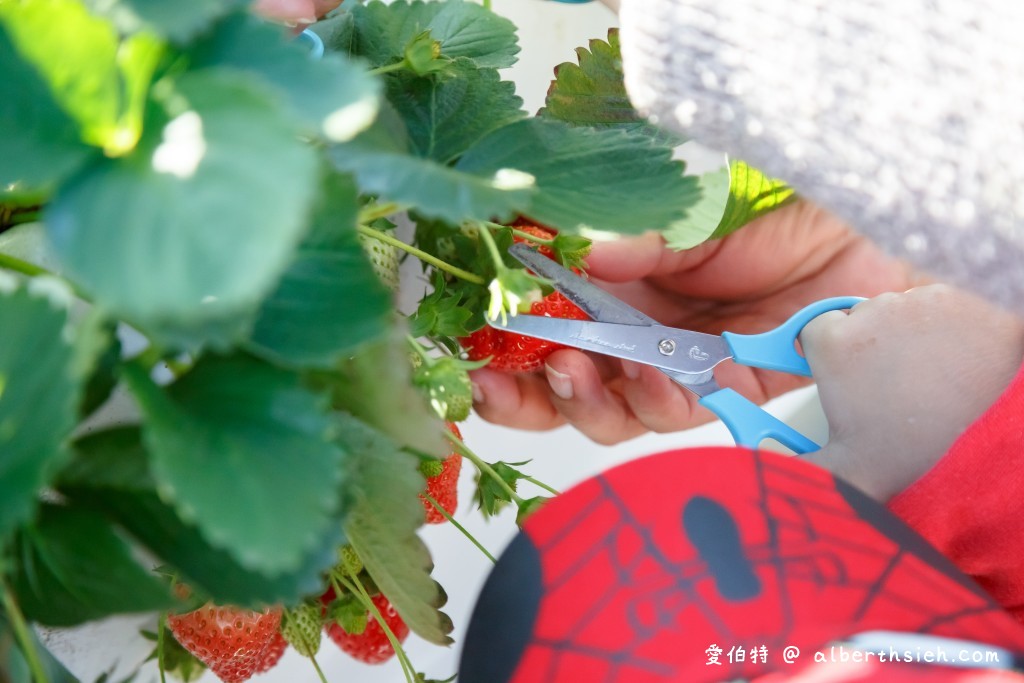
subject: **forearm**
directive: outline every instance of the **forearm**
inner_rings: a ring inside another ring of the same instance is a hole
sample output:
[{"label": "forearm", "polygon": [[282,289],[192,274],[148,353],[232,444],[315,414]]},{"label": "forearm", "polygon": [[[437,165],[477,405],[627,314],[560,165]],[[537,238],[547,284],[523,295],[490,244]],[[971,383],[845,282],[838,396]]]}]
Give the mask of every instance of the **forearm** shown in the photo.
[{"label": "forearm", "polygon": [[1016,152],[1024,146],[1024,54],[1016,46],[1024,26],[1024,9],[995,11],[990,0],[963,5],[967,18],[935,12],[925,0],[892,3],[876,0],[851,5],[814,0],[783,0],[769,4],[747,0],[621,0],[620,23],[627,88],[635,105],[662,125],[681,130],[706,145],[726,151],[794,184],[800,193],[831,210],[890,252],[946,280],[973,290],[1021,314],[1024,309],[1024,209],[1024,166]]}]

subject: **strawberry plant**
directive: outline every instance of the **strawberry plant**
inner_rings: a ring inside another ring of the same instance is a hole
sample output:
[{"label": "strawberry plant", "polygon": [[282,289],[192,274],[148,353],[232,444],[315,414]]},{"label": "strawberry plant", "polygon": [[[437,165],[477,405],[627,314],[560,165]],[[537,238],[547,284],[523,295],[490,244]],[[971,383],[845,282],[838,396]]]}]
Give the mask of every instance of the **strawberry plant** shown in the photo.
[{"label": "strawberry plant", "polygon": [[[543,109],[531,116],[504,73],[519,53],[516,25],[482,5],[465,0],[346,1],[313,27],[328,49],[318,60],[286,29],[256,18],[243,0],[1,0],[0,5],[0,554],[0,653],[15,652],[37,682],[52,678],[31,626],[75,626],[116,614],[153,613],[156,656],[165,670],[191,679],[204,664],[230,682],[274,666],[288,643],[314,658],[321,630],[367,660],[396,655],[409,681],[424,679],[400,649],[406,632],[448,647],[452,627],[418,527],[476,512],[456,507],[453,485],[464,457],[477,479],[475,501],[484,515],[514,504],[522,517],[544,502],[544,487],[523,499],[516,484],[539,485],[515,463],[486,462],[445,423],[467,418],[473,393],[467,372],[488,362],[512,371],[532,371],[549,349],[530,348],[528,363],[484,325],[486,319],[520,311],[574,317],[579,313],[505,253],[513,240],[526,240],[569,267],[584,268],[589,235],[659,230],[679,248],[725,234],[789,198],[788,188],[739,163],[699,178],[687,176],[672,150],[681,141],[649,125],[628,106],[614,30],[558,67]],[[233,650],[193,648],[196,615],[242,614],[239,627],[259,638]],[[418,259],[423,281],[399,282],[399,259]],[[129,407],[133,418],[112,423],[106,412],[113,403]],[[408,311],[396,307],[398,287],[419,301]]]}]

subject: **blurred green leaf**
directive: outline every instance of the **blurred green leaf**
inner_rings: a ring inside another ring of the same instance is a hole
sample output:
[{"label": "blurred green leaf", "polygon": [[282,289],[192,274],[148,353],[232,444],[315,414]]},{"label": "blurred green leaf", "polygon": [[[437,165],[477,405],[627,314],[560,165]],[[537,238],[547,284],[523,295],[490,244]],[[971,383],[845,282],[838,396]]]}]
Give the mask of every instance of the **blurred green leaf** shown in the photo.
[{"label": "blurred green leaf", "polygon": [[266,24],[249,15],[240,14],[225,19],[189,49],[190,68],[194,70],[216,67],[237,69],[257,75],[281,94],[290,105],[291,112],[305,124],[309,133],[334,142],[346,141],[371,124],[378,110],[380,85],[363,67],[339,54],[326,54],[321,60],[310,59],[308,49],[287,36],[284,29]]},{"label": "blurred green leaf", "polygon": [[447,453],[446,444],[439,429],[440,424],[422,395],[413,387],[408,347],[400,329],[396,327],[389,336],[363,347],[358,355],[339,365],[334,371],[317,375],[318,383],[331,393],[332,405],[337,409],[350,413],[401,446],[440,457]]},{"label": "blurred green leaf", "polygon": [[656,137],[668,146],[676,146],[685,141],[684,137],[660,130],[640,115],[633,107],[625,88],[618,29],[610,29],[607,42],[595,38],[589,42],[589,50],[577,47],[578,64],[562,63],[555,68],[555,77],[546,96],[545,105],[537,115],[563,121],[572,125],[619,128]]},{"label": "blurred green leaf", "polygon": [[167,108],[167,123],[148,127],[143,146],[127,158],[102,160],[86,169],[63,187],[47,213],[47,227],[56,251],[69,271],[98,304],[124,317],[166,346],[194,349],[208,343],[221,348],[243,336],[259,303],[284,271],[306,227],[306,210],[316,188],[314,151],[296,138],[295,130],[264,87],[241,73],[211,70],[183,75],[177,82],[163,81],[162,100]]},{"label": "blurred green leaf", "polygon": [[75,412],[82,389],[83,379],[76,366],[74,343],[75,329],[69,322],[70,294],[56,281],[47,279],[31,281],[28,285],[18,287],[10,276],[0,271],[0,423],[0,539],[4,538],[19,524],[29,519],[35,507],[40,492],[67,457],[64,441],[76,423]]},{"label": "blurred green leaf", "polygon": [[159,40],[148,34],[139,34],[122,39],[112,23],[90,14],[83,4],[75,0],[34,0],[30,2],[0,3],[0,21],[5,25],[18,51],[44,78],[57,102],[79,124],[82,139],[105,150],[108,154],[117,155],[132,150],[140,134],[146,93],[163,48]]},{"label": "blurred green leaf", "polygon": [[679,250],[691,248],[711,238],[718,226],[724,214],[726,205],[729,200],[729,170],[727,166],[705,173],[698,177],[694,190],[700,198],[687,209],[684,217],[671,223],[663,233],[668,247]]},{"label": "blurred green leaf", "polygon": [[329,367],[358,345],[382,335],[391,325],[392,304],[390,295],[377,278],[356,237],[355,227],[358,208],[356,189],[350,178],[331,174],[321,186],[318,206],[315,210],[310,233],[299,247],[294,260],[274,292],[264,301],[255,325],[251,343],[254,352],[282,362],[300,366]]},{"label": "blurred green leaf", "polygon": [[340,415],[339,440],[351,458],[346,494],[352,498],[352,510],[344,526],[349,542],[358,553],[371,577],[413,631],[428,641],[444,645],[452,642],[448,635],[454,627],[449,617],[438,609],[444,602],[443,593],[430,575],[432,564],[429,552],[414,531],[424,522],[424,507],[417,495],[424,489],[424,479],[418,470],[419,459],[398,449],[394,442],[356,418]]},{"label": "blurred green leaf", "polygon": [[695,198],[690,188],[696,179],[683,176],[683,163],[671,159],[671,151],[646,136],[614,129],[574,128],[556,120],[533,118],[508,125],[488,135],[463,155],[455,166],[456,170],[483,177],[513,173],[533,177],[537,189],[522,213],[549,226],[572,232],[587,227],[595,229],[635,234],[651,229],[661,229],[680,217]]},{"label": "blurred green leaf", "polygon": [[167,584],[137,562],[130,547],[102,516],[83,508],[46,504],[41,507],[37,520],[24,528],[17,537],[16,546],[21,561],[12,581],[20,606],[29,620],[52,626],[69,626],[115,614],[152,611],[171,607],[174,603]]},{"label": "blurred green leaf", "polygon": [[519,49],[515,25],[507,19],[475,3],[462,0],[448,0],[444,2],[398,1],[387,4],[375,0],[364,5],[353,5],[349,11],[314,27],[330,48],[365,58],[376,67],[404,60],[406,47],[422,32],[429,31],[432,38],[440,43],[442,55],[449,58],[468,57],[480,68],[502,68],[514,65]]},{"label": "blurred green leaf", "polygon": [[144,414],[143,434],[159,493],[173,502],[182,519],[196,524],[210,543],[231,553],[243,567],[270,575],[294,572],[338,516],[343,453],[330,441],[333,429],[325,399],[306,390],[296,375],[239,354],[231,357],[206,357],[166,390],[157,386],[135,365],[125,366],[124,375]]},{"label": "blurred green leaf", "polygon": [[0,22],[0,71],[4,76],[0,81],[0,128],[5,132],[0,137],[0,189],[16,183],[24,189],[52,186],[83,163],[93,151],[81,141],[77,124],[58,104],[41,74],[18,54],[4,25]]},{"label": "blurred green leaf", "polygon": [[74,443],[75,458],[64,471],[58,483],[60,492],[76,503],[89,506],[115,521],[156,556],[181,573],[180,578],[196,592],[219,603],[256,607],[278,603],[292,604],[323,589],[322,574],[336,562],[336,548],[344,541],[340,524],[330,524],[293,572],[270,575],[244,567],[228,552],[210,545],[195,526],[186,522],[158,495],[149,469],[148,456],[137,427],[123,427],[96,432]]},{"label": "blurred green leaf", "polygon": [[181,44],[208,27],[215,20],[233,10],[247,5],[249,0],[175,0],[171,2],[164,0],[84,0],[92,11],[111,20],[123,34],[131,34],[143,31],[152,31]]}]

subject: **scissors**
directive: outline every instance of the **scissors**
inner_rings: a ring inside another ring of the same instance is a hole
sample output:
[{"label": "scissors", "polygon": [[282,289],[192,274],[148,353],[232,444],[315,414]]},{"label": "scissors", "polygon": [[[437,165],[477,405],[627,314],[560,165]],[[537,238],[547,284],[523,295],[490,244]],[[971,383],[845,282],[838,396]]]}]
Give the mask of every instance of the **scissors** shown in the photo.
[{"label": "scissors", "polygon": [[766,438],[772,438],[800,455],[820,449],[818,444],[768,413],[732,389],[719,387],[712,372],[715,366],[727,359],[748,366],[773,370],[809,377],[811,373],[807,360],[796,351],[795,343],[801,331],[812,319],[828,311],[850,309],[864,298],[848,296],[823,299],[806,306],[777,328],[764,333],[748,335],[729,332],[716,335],[665,326],[526,245],[518,242],[508,250],[511,255],[540,276],[550,281],[552,286],[591,317],[591,321],[568,320],[541,316],[519,315],[499,321],[488,321],[493,327],[656,367],[676,383],[700,397],[699,404],[711,410],[726,426],[738,445],[755,448]]}]

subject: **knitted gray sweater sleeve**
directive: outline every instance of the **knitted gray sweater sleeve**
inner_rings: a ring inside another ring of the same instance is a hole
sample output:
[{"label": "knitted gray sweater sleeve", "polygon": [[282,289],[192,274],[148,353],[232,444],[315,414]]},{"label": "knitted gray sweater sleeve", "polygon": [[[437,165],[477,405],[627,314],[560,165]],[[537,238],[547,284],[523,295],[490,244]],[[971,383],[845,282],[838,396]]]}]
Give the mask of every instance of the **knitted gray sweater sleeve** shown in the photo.
[{"label": "knitted gray sweater sleeve", "polygon": [[1016,0],[774,0],[622,0],[620,16],[626,86],[635,105],[662,125],[682,131],[701,143],[727,152],[792,183],[801,194],[830,209],[889,251],[949,282],[969,288],[1024,315],[1024,4]]}]

